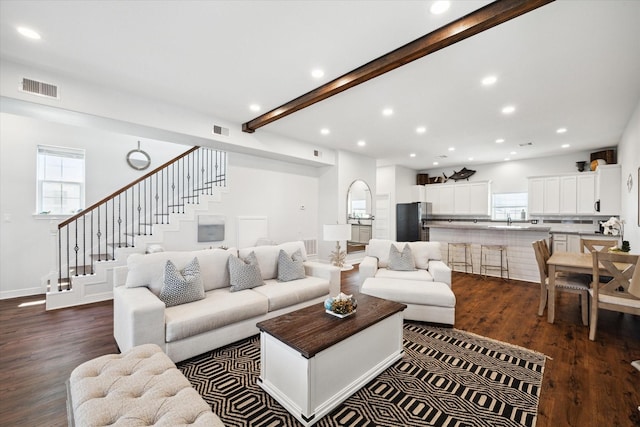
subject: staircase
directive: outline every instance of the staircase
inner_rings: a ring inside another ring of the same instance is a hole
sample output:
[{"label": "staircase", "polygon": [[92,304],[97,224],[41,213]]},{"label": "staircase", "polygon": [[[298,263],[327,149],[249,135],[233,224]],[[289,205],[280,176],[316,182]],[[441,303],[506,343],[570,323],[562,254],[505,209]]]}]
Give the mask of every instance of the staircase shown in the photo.
[{"label": "staircase", "polygon": [[46,296],[46,310],[84,304],[111,299],[113,268],[125,264],[129,253],[145,253],[149,245],[162,244],[165,233],[179,232],[181,224],[197,222],[197,213],[209,211],[211,204],[220,202],[221,190],[226,187],[226,153],[196,146],[58,225],[57,270],[49,275],[49,289]]}]

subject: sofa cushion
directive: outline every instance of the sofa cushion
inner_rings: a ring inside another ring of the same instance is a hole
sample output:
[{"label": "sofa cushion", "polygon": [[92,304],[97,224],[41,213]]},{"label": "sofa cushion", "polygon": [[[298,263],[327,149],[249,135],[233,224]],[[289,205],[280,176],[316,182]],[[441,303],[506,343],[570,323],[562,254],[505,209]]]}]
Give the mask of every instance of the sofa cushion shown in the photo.
[{"label": "sofa cushion", "polygon": [[287,282],[278,282],[274,279],[265,281],[265,286],[251,290],[268,298],[269,312],[330,294],[330,284],[328,280],[321,278],[312,276],[308,276],[303,279]]},{"label": "sofa cushion", "polygon": [[182,271],[178,271],[174,264],[170,260],[166,261],[164,280],[164,284],[158,297],[169,307],[199,300],[205,298],[205,293],[200,273],[198,257],[189,262]]},{"label": "sofa cushion", "polygon": [[230,256],[229,259],[230,285],[230,291],[234,292],[246,289],[250,289],[255,287],[264,285],[261,275],[260,268],[254,252],[251,252],[245,259],[241,259],[235,256]]},{"label": "sofa cushion", "polygon": [[443,307],[455,307],[456,301],[455,296],[451,289],[446,284],[439,282],[428,282],[417,280],[403,280],[383,279],[377,278],[367,278],[362,286],[362,292],[366,294],[406,304],[412,304]]},{"label": "sofa cushion", "polygon": [[[441,260],[440,242],[426,242],[420,241],[418,242],[408,242],[412,252],[416,268],[421,269],[428,269],[428,260]],[[398,250],[402,250],[404,246],[407,242],[395,242],[385,239],[371,239],[366,249],[366,255],[378,258],[378,267],[388,267],[390,248],[392,242]]]},{"label": "sofa cushion", "polygon": [[239,250],[239,257],[244,258],[252,252],[254,252],[258,260],[263,280],[273,279],[277,278],[278,266],[278,257],[280,249],[284,250],[288,255],[292,255],[295,251],[300,250],[301,252],[303,261],[307,260],[306,252],[302,241],[293,241],[274,246],[260,246],[245,248]]},{"label": "sofa cushion", "polygon": [[301,252],[298,248],[293,254],[289,255],[282,249],[280,249],[278,257],[278,267],[277,280],[279,281],[286,282],[305,278],[305,271]]},{"label": "sofa cushion", "polygon": [[385,278],[405,280],[417,280],[428,281],[430,282],[434,280],[432,274],[428,270],[418,269],[411,271],[397,271],[391,270],[387,268],[382,268],[377,270],[374,277],[377,278]]},{"label": "sofa cushion", "polygon": [[168,251],[150,254],[131,254],[127,259],[128,270],[125,285],[129,287],[136,287],[147,286],[157,297],[163,285],[164,268],[167,260],[171,260],[178,270],[182,270],[188,262],[197,256],[200,266],[200,271],[205,291],[229,286],[229,276],[227,264],[229,255],[237,253],[233,248],[226,250],[217,248],[197,251]]},{"label": "sofa cushion", "polygon": [[401,271],[411,271],[415,270],[415,264],[412,252],[410,247],[408,243],[404,245],[401,253],[395,245],[390,245],[389,259],[388,263],[388,267],[390,270]]},{"label": "sofa cushion", "polygon": [[265,315],[268,311],[269,302],[265,296],[257,293],[253,290],[244,290],[232,293],[228,287],[207,292],[205,298],[195,302],[167,308],[165,312],[166,336],[166,342],[172,342],[212,330],[258,316]]}]

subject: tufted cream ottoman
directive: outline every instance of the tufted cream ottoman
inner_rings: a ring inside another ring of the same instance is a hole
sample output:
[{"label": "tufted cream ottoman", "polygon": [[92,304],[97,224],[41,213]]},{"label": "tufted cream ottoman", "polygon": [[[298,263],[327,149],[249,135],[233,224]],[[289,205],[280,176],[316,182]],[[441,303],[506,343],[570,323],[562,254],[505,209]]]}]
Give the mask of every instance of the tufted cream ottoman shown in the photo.
[{"label": "tufted cream ottoman", "polygon": [[133,348],[122,354],[105,355],[83,363],[72,371],[68,384],[68,405],[70,424],[77,427],[94,426],[197,426],[216,427],[224,425],[166,354],[156,344],[145,344]]}]

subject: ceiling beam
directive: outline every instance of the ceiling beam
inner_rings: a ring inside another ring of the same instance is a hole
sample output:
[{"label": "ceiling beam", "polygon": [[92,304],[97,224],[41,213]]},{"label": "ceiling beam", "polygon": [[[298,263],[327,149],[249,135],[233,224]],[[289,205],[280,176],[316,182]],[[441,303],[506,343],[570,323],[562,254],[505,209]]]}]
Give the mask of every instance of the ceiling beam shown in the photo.
[{"label": "ceiling beam", "polygon": [[444,48],[545,5],[555,0],[498,0],[477,10],[411,42],[339,77],[282,105],[247,122],[242,125],[243,132],[252,133],[259,128],[346,90]]}]

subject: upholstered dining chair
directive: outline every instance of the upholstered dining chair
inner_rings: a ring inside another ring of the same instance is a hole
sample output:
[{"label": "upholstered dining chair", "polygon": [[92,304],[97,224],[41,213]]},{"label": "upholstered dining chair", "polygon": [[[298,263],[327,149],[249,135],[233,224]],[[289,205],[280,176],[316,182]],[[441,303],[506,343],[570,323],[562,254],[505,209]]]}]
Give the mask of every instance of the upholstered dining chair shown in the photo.
[{"label": "upholstered dining chair", "polygon": [[598,239],[584,239],[580,238],[580,252],[585,254],[585,248],[589,252],[608,250],[608,249],[616,246],[618,242],[614,239],[610,240]]},{"label": "upholstered dining chair", "polygon": [[[595,340],[599,309],[603,309],[625,313],[640,315],[640,298],[629,292],[630,287],[633,292],[637,292],[635,286],[631,287],[632,277],[636,280],[633,272],[637,270],[640,256],[617,252],[600,252],[596,251],[592,253],[593,259],[593,282],[589,291],[591,295],[591,307],[589,340]],[[611,277],[609,281],[600,283],[601,269],[606,270],[606,275]]]},{"label": "upholstered dining chair", "polygon": [[[563,272],[556,272],[555,285],[557,291],[567,292],[571,293],[578,294],[580,299],[582,323],[586,326],[589,320],[589,286],[591,279],[588,275]],[[550,252],[546,240],[542,239],[532,243],[539,270],[540,278],[540,300],[538,312],[538,316],[542,316],[547,303],[548,295],[548,286],[549,282],[548,275],[548,266],[547,262],[550,256]]]}]

